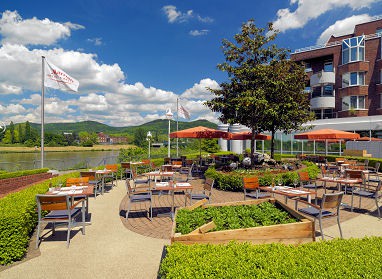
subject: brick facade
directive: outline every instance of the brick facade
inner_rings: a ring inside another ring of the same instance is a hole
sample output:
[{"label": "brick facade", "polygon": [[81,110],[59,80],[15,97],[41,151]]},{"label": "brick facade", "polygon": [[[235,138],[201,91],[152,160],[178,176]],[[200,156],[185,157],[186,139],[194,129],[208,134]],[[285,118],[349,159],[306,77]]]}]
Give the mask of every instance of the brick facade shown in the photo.
[{"label": "brick facade", "polygon": [[[378,30],[379,33],[382,29],[382,19],[379,19],[365,23],[356,25],[353,33],[338,37],[332,36],[324,46],[301,50],[292,54],[292,60],[310,64],[311,70],[308,75],[315,74],[323,70],[325,62],[332,62],[335,78],[333,86],[335,101],[335,106],[330,108],[333,110],[333,117],[343,117],[366,116],[380,115],[382,107],[381,100],[381,95],[382,91],[381,86],[382,67],[381,44],[381,36],[375,35]],[[348,62],[342,65],[342,40],[360,36],[365,35],[364,46],[364,52],[365,56],[363,61]],[[365,96],[365,104],[364,109],[359,108],[354,110],[343,110],[343,98],[348,96]],[[343,88],[342,81],[344,73],[353,73],[355,72],[364,73],[364,85],[349,86]],[[310,96],[313,98],[318,95]]]}]

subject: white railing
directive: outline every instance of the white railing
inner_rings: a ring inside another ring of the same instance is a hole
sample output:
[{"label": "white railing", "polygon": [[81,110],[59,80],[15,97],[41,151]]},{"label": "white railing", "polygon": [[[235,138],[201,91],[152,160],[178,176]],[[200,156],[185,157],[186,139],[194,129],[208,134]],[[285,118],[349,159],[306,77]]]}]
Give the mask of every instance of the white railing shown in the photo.
[{"label": "white railing", "polygon": [[[310,51],[319,49],[328,48],[341,45],[342,43],[342,41],[335,41],[330,43],[312,46],[297,49],[292,53],[295,54]],[[376,33],[374,34],[369,34],[364,36],[366,41],[367,40],[378,38],[382,36],[382,33]],[[374,21],[382,19],[382,15],[380,16],[373,17],[377,19],[374,19],[370,21]]]}]

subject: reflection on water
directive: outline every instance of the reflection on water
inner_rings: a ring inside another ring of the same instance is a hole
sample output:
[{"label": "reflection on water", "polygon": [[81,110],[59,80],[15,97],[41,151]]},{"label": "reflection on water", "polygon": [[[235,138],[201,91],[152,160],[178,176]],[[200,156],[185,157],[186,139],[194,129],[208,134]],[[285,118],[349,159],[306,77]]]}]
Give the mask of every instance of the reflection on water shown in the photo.
[{"label": "reflection on water", "polygon": [[[45,152],[44,161],[44,167],[61,170],[94,167],[101,165],[116,163],[119,151],[82,151],[80,152]],[[0,154],[0,169],[10,171],[40,168],[41,166],[41,154],[38,152],[34,153],[8,153]]]}]

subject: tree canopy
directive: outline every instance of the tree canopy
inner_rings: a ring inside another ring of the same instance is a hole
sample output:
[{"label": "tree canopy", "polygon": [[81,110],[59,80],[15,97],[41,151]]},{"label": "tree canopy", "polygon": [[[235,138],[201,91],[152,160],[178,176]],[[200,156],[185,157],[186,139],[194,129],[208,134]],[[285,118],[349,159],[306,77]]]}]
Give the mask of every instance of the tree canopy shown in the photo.
[{"label": "tree canopy", "polygon": [[[234,36],[235,43],[224,39],[222,48],[226,61],[218,65],[218,69],[227,73],[229,81],[221,83],[219,89],[208,89],[216,96],[205,103],[212,111],[221,113],[219,119],[224,123],[238,123],[250,128],[252,132],[251,149],[251,156],[254,151],[254,139],[256,134],[265,131],[271,131],[273,137],[276,130],[290,131],[298,128],[304,123],[314,118],[309,111],[309,105],[308,96],[302,93],[305,86],[305,73],[302,67],[294,62],[287,59],[288,49],[278,48],[275,44],[271,44],[278,35],[270,22],[266,28],[258,28],[252,19],[242,25],[241,32]],[[274,143],[272,139],[272,156],[273,158]]]}]

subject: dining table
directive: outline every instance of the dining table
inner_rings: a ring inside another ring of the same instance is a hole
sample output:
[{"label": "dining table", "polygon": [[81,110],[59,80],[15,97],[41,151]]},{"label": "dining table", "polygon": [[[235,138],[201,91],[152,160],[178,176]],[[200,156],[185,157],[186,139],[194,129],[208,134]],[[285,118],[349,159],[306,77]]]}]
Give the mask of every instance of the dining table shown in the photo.
[{"label": "dining table", "polygon": [[348,185],[349,187],[357,185],[362,185],[363,183],[363,179],[357,178],[337,177],[321,177],[323,178],[318,178],[317,181],[319,181],[323,182],[324,191],[326,192],[327,183],[333,183],[337,185],[338,191],[340,191],[342,186],[343,184],[344,186],[345,194],[347,193],[347,189]]},{"label": "dining table", "polygon": [[88,215],[89,211],[89,196],[93,195],[94,187],[93,185],[71,185],[73,186],[63,187],[53,187],[49,188],[49,191],[45,194],[52,195],[67,195],[71,197],[71,201],[73,205],[74,199],[77,197],[84,197],[85,199],[85,203],[86,215]]},{"label": "dining table", "polygon": [[273,186],[275,187],[267,186],[263,186],[258,188],[261,190],[272,193],[274,197],[274,194],[278,194],[284,196],[285,198],[285,203],[287,203],[287,199],[290,198],[302,197],[306,196],[308,203],[311,203],[312,195],[317,197],[317,193],[316,191],[308,190],[301,188],[296,188],[288,186]]},{"label": "dining table", "polygon": [[[156,183],[158,178],[161,179],[163,177],[169,178],[173,177],[173,176],[175,172],[171,171],[153,171],[149,172],[143,174],[148,177],[149,177],[149,181],[154,180],[155,184]],[[152,179],[153,178],[155,179]]]},{"label": "dining table", "polygon": [[106,176],[113,172],[110,170],[104,169],[102,170],[98,170],[95,172],[98,178],[101,178],[101,192],[102,196],[104,194],[105,182],[105,176]]},{"label": "dining table", "polygon": [[190,183],[186,182],[179,182],[175,183],[172,181],[168,181],[170,182],[163,182],[155,183],[155,186],[151,188],[151,190],[156,191],[168,191],[170,194],[172,199],[171,204],[171,209],[169,212],[158,214],[158,217],[170,217],[174,222],[175,208],[175,193],[178,192],[182,192],[187,191],[191,192],[193,188],[193,187]]}]

